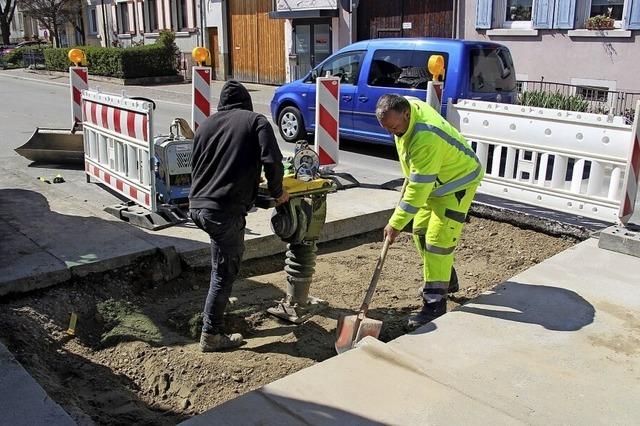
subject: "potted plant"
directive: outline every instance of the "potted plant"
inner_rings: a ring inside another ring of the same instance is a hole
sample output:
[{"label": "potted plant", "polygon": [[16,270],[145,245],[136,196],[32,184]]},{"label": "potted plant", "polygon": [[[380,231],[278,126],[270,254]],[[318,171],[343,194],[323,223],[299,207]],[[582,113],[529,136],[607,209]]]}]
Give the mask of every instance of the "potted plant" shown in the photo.
[{"label": "potted plant", "polygon": [[596,15],[587,19],[586,24],[586,28],[590,30],[610,30],[614,29],[614,19],[608,16],[604,15]]}]

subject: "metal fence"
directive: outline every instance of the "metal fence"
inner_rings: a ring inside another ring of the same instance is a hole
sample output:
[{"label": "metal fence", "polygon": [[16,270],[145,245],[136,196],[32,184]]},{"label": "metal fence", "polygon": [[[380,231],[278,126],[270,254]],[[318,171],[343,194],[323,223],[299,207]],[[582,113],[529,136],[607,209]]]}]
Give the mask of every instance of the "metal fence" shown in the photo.
[{"label": "metal fence", "polygon": [[567,96],[581,96],[587,103],[587,107],[585,112],[604,114],[624,117],[626,124],[632,124],[634,117],[636,104],[640,97],[640,92],[612,91],[605,87],[590,86],[540,81],[533,81],[519,80],[517,85],[519,93],[538,91],[536,92],[557,93]]},{"label": "metal fence", "polygon": [[40,50],[41,51],[27,51],[23,53],[23,66],[26,68],[44,68],[45,64],[45,60],[44,51]]}]

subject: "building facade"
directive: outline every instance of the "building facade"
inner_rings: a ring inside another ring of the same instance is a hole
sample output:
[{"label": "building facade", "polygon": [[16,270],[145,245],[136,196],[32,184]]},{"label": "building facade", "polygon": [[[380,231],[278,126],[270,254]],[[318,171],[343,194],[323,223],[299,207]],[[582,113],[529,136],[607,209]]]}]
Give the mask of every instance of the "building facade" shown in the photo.
[{"label": "building facade", "polygon": [[[637,77],[640,73],[640,0],[474,0],[461,4],[459,12],[459,36],[466,39],[494,41],[508,46],[512,54],[517,74],[519,80],[541,80],[575,85],[578,92],[583,88],[594,88],[604,91],[622,91],[640,92],[640,81]],[[611,29],[594,28],[594,23],[599,20],[602,27],[603,23]]]}]

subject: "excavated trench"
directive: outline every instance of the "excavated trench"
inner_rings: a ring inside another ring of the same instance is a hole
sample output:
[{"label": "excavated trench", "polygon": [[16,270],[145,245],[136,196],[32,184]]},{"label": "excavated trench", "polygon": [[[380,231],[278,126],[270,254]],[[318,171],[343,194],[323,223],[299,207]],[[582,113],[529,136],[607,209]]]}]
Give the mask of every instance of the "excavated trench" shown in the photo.
[{"label": "excavated trench", "polygon": [[[336,321],[339,316],[357,308],[367,286],[381,246],[381,231],[321,245],[311,294],[329,301],[329,308],[301,326],[292,326],[264,314],[285,292],[284,255],[246,262],[234,290],[237,302],[228,308],[228,326],[245,335],[248,344],[233,352],[205,354],[199,352],[197,342],[200,324],[200,313],[207,292],[209,269],[189,270],[170,282],[155,282],[151,271],[157,266],[157,259],[150,258],[137,265],[108,273],[91,276],[49,289],[0,301],[0,339],[52,397],[81,424],[175,424],[230,399],[333,356],[333,345]],[[462,289],[449,300],[449,310],[492,288],[521,271],[573,245],[574,240],[555,237],[503,223],[472,217],[456,252],[456,263]],[[369,315],[385,322],[380,339],[386,342],[405,333],[404,323],[408,314],[421,306],[416,292],[421,283],[421,263],[408,235],[403,234],[390,250]],[[78,315],[75,337],[66,333],[71,311]]]}]

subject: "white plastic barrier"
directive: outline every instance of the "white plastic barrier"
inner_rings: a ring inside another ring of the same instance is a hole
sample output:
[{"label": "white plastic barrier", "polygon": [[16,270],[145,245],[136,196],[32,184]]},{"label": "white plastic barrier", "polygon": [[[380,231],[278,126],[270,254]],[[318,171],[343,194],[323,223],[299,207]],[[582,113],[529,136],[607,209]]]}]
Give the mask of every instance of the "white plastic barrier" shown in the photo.
[{"label": "white plastic barrier", "polygon": [[336,166],[339,161],[339,107],[340,77],[318,77],[316,81],[316,117],[315,150],[319,153],[320,166],[324,168],[331,168]]},{"label": "white plastic barrier", "polygon": [[95,179],[140,205],[152,211],[156,212],[155,182],[152,171],[154,156],[152,130],[152,106],[149,102],[87,90],[82,93],[83,125],[85,157],[85,170],[87,177]]},{"label": "white plastic barrier", "polygon": [[606,115],[601,115],[468,100],[461,100],[456,104],[448,103],[447,119],[469,140],[486,171],[486,175],[478,192],[596,219],[615,222],[618,216],[632,136],[632,128],[619,119],[610,121]]}]

